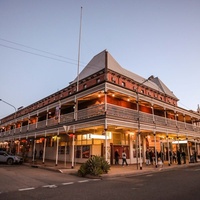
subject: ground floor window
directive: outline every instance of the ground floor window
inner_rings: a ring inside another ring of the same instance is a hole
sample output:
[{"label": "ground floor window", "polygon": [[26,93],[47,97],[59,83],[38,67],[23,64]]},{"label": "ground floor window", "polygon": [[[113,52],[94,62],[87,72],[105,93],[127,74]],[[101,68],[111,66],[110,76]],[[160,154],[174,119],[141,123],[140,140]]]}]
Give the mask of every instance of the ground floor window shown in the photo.
[{"label": "ground floor window", "polygon": [[89,145],[82,145],[80,146],[76,146],[76,158],[89,158],[90,156],[90,152],[91,146]]}]

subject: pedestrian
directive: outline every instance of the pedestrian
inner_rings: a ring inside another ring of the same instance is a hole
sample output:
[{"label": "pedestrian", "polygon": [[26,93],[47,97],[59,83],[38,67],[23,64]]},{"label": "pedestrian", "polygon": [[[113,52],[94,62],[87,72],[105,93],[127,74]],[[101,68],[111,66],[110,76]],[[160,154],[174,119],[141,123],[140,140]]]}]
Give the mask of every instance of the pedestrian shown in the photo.
[{"label": "pedestrian", "polygon": [[186,164],[186,153],[183,151],[182,153],[183,163]]},{"label": "pedestrian", "polygon": [[177,157],[178,165],[182,164],[181,163],[181,154],[180,150],[177,150]]},{"label": "pedestrian", "polygon": [[124,150],[122,153],[122,165],[123,167],[125,162],[126,166],[128,166],[128,164],[126,158],[126,154]]},{"label": "pedestrian", "polygon": [[146,165],[149,165],[150,163],[150,154],[148,148],[146,151]]},{"label": "pedestrian", "polygon": [[119,154],[118,149],[116,149],[115,154],[115,165],[118,165],[119,163],[119,159],[120,155]]},{"label": "pedestrian", "polygon": [[198,152],[194,151],[194,162],[197,162],[197,153]]},{"label": "pedestrian", "polygon": [[172,159],[173,159],[171,150],[169,150],[169,154],[170,164],[172,164]]},{"label": "pedestrian", "polygon": [[150,162],[150,164],[153,164],[153,153],[151,149],[149,152]]},{"label": "pedestrian", "polygon": [[43,155],[43,150],[41,149],[39,153],[39,158],[42,159]]},{"label": "pedestrian", "polygon": [[176,163],[176,154],[173,150],[173,163]]},{"label": "pedestrian", "polygon": [[37,155],[37,150],[35,148],[34,157],[35,159]]}]

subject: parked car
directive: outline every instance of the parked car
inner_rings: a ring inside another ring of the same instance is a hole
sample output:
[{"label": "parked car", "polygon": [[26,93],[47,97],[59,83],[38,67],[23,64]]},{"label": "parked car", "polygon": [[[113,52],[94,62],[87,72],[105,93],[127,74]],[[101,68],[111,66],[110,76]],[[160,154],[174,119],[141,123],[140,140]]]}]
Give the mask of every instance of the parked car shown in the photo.
[{"label": "parked car", "polygon": [[17,164],[22,164],[23,162],[23,158],[19,156],[11,154],[5,151],[0,151],[0,162],[3,163],[7,163],[8,165]]}]

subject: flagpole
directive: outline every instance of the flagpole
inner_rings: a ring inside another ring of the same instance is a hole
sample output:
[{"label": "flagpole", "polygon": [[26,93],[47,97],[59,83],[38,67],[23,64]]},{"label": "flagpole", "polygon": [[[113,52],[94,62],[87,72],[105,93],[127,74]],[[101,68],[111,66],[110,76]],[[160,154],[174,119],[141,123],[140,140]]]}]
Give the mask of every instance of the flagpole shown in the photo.
[{"label": "flagpole", "polygon": [[[76,91],[78,94],[79,88],[79,76],[80,56],[81,42],[81,38],[82,22],[82,8],[81,6],[80,21],[79,37],[78,52],[78,58],[77,73],[77,87]],[[75,146],[74,144],[75,140],[74,142],[75,138],[75,126],[74,124],[73,133],[72,148],[72,167],[70,168],[74,168],[74,164],[75,148],[74,150]],[[78,100],[75,94],[75,107],[74,105],[75,111],[74,109],[75,117],[74,115],[75,121],[77,121],[78,109]]]},{"label": "flagpole", "polygon": [[80,22],[79,37],[78,53],[78,59],[77,74],[77,93],[79,90],[79,75],[80,61],[80,56],[81,42],[81,38],[82,24],[82,7],[81,7]]}]

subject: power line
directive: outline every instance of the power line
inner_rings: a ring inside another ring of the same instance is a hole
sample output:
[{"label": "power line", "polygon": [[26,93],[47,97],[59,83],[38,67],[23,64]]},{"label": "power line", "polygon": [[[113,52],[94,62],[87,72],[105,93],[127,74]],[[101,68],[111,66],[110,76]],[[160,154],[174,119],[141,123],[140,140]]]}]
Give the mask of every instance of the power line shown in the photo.
[{"label": "power line", "polygon": [[27,48],[41,52],[51,55],[66,59],[74,61],[78,61],[77,60],[69,58],[56,54],[46,51],[35,48],[25,45],[18,43],[8,40],[1,38],[0,39],[0,40],[10,43],[21,46]]},{"label": "power line", "polygon": [[[55,58],[48,56],[37,53],[32,52],[21,49],[15,47],[7,46],[9,45],[0,44],[0,46],[14,50],[20,51],[26,53],[32,54],[33,55],[42,57],[47,58],[49,59],[58,61],[71,64],[76,65],[78,61],[74,59],[69,58],[56,54],[46,51],[35,48],[25,45],[18,43],[8,40],[1,38],[0,39],[0,40],[10,43],[24,47],[30,49],[44,53],[54,56],[55,56],[65,59],[71,60],[72,62]],[[91,66],[91,65],[87,67],[91,68],[96,69],[96,66],[95,65]],[[80,63],[83,63],[80,66],[84,67],[86,64],[80,61]]]},{"label": "power line", "polygon": [[75,65],[75,63],[65,61],[65,60],[58,59],[43,55],[39,54],[24,50],[13,47],[8,46],[6,45],[0,44],[0,46],[4,46],[3,47],[15,50],[27,53],[38,56],[50,59],[55,60],[62,62],[73,64]]}]

